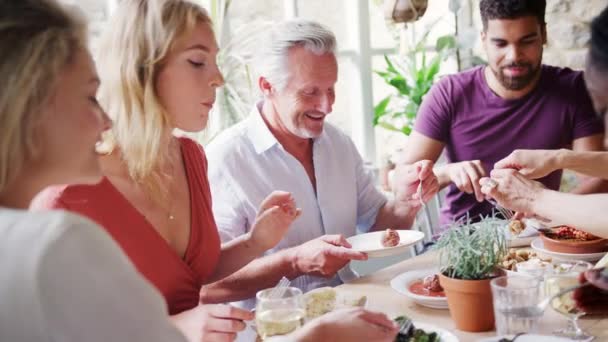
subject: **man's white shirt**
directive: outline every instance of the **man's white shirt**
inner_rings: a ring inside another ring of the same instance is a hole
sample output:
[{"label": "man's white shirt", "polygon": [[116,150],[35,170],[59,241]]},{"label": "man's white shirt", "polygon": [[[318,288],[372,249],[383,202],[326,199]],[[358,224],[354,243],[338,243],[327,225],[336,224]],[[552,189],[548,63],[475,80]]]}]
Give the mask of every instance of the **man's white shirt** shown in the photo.
[{"label": "man's white shirt", "polygon": [[[316,182],[316,192],[302,164],[284,149],[267,127],[260,113],[261,103],[257,103],[248,118],[223,132],[210,143],[206,150],[208,161],[208,174],[212,195],[214,215],[223,243],[249,231],[252,227],[260,204],[272,191],[279,190],[291,192],[298,207],[302,209],[302,215],[292,224],[287,233],[278,245],[267,253],[299,245],[326,234],[341,234],[347,237],[355,235],[358,231],[367,232],[375,222],[377,213],[387,200],[375,187],[371,176],[365,171],[362,159],[351,139],[338,129],[326,122],[322,134],[313,141],[313,159]],[[292,285],[300,288],[304,291],[323,286],[333,286],[341,283],[339,276],[329,279],[313,276],[302,276],[292,281]]]}]

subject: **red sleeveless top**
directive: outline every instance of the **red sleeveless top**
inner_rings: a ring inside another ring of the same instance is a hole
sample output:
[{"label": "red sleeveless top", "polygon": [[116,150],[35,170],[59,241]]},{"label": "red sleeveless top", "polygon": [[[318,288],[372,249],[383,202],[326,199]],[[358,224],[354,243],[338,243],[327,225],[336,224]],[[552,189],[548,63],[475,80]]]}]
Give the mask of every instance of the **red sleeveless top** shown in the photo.
[{"label": "red sleeveless top", "polygon": [[171,315],[193,308],[199,303],[199,292],[201,287],[214,272],[220,256],[221,244],[215,221],[213,217],[210,190],[207,177],[207,161],[202,147],[188,138],[179,138],[189,187],[191,207],[191,227],[188,245],[183,260],[171,247],[139,211],[105,177],[98,185],[79,185],[61,186],[49,188],[36,199],[35,206],[47,208],[60,208],[79,213],[90,218],[106,229],[122,248],[143,276],[159,289],[165,298]]}]

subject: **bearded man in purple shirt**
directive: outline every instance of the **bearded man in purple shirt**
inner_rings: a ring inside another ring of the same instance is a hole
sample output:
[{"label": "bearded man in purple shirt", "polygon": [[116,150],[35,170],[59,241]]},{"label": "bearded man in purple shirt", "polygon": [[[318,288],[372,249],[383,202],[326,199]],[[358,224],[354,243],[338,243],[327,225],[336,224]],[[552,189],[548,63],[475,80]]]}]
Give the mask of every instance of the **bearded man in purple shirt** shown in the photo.
[{"label": "bearded man in purple shirt", "polygon": [[[404,157],[406,164],[425,159],[436,161],[445,147],[448,164],[435,168],[441,187],[449,187],[440,221],[444,224],[468,216],[473,220],[492,213],[493,206],[484,199],[478,181],[482,177],[489,174],[495,163],[508,155],[515,149],[549,149],[570,148],[580,151],[602,150],[603,124],[595,117],[593,107],[585,87],[582,73],[542,64],[543,46],[546,42],[545,0],[481,0],[480,5],[483,28],[481,37],[489,64],[445,77],[434,86],[424,99]],[[557,171],[540,180],[548,188],[559,189],[561,172]]]}]

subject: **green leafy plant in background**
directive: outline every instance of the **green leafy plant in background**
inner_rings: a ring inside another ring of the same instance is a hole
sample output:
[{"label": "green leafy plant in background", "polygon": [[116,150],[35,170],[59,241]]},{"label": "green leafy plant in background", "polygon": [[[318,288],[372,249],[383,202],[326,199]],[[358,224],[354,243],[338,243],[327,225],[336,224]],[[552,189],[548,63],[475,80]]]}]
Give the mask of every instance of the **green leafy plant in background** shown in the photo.
[{"label": "green leafy plant in background", "polygon": [[480,280],[489,278],[495,275],[496,269],[507,252],[507,243],[504,229],[504,221],[492,217],[488,217],[474,224],[469,221],[463,223],[456,223],[442,234],[434,248],[439,250],[440,256],[440,269],[443,274],[451,278],[467,280]]},{"label": "green leafy plant in background", "polygon": [[423,98],[428,92],[434,83],[441,68],[441,64],[456,48],[456,38],[452,35],[448,35],[438,38],[434,47],[434,56],[429,60],[427,42],[430,28],[405,56],[389,57],[385,55],[386,68],[382,70],[376,70],[375,73],[383,79],[386,83],[394,88],[395,92],[383,99],[375,106],[373,124],[392,131],[400,132],[406,135],[411,133],[417,113]]},{"label": "green leafy plant in background", "polygon": [[213,111],[210,116],[209,122],[206,130],[195,136],[201,143],[205,143],[213,139],[218,133],[245,118],[251,109],[256,99],[256,92],[253,86],[253,80],[250,67],[251,57],[258,41],[260,33],[264,32],[269,22],[259,21],[249,22],[235,30],[231,30],[229,11],[233,2],[232,0],[210,0],[202,3],[208,8],[213,24],[215,33],[220,49],[217,58],[217,63],[222,73],[225,82],[223,86],[218,88]]}]

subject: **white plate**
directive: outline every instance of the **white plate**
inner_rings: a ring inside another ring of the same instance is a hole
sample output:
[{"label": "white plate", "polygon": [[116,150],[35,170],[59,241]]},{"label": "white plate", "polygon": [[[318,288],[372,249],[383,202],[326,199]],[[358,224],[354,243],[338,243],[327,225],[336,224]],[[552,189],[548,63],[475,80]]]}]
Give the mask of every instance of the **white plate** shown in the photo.
[{"label": "white plate", "polygon": [[507,243],[509,248],[510,247],[523,247],[530,246],[533,240],[534,240],[539,236],[538,235],[534,236],[519,238],[518,237],[512,238],[508,237]]},{"label": "white plate", "polygon": [[395,230],[399,233],[400,239],[400,244],[394,247],[382,247],[381,240],[383,231],[379,231],[352,236],[346,239],[352,245],[352,249],[358,251],[367,253],[368,257],[372,258],[388,256],[403,253],[407,250],[408,247],[420,241],[425,237],[423,232],[411,230]]},{"label": "white plate", "polygon": [[412,293],[409,289],[409,285],[413,282],[424,278],[429,275],[437,274],[440,270],[436,269],[422,269],[420,270],[415,270],[406,272],[397,276],[391,280],[390,284],[393,289],[399,293],[403,294],[416,303],[423,306],[436,309],[448,309],[447,297],[432,297],[419,295]]},{"label": "white plate", "polygon": [[413,323],[415,328],[424,330],[424,331],[429,333],[432,332],[436,332],[439,336],[441,342],[459,342],[458,338],[454,334],[447,330],[443,329],[431,324],[414,321]]},{"label": "white plate", "polygon": [[541,238],[537,238],[531,242],[531,246],[533,249],[539,252],[552,257],[553,258],[559,260],[592,261],[596,261],[601,259],[607,252],[593,253],[578,254],[566,253],[562,253],[550,251],[545,249],[543,242]]},{"label": "white plate", "polygon": [[[518,336],[516,340],[518,342],[568,342],[573,340],[567,338],[547,335],[527,334]],[[480,342],[499,342],[503,338],[513,339],[513,335],[508,335],[504,336],[499,336],[480,340]]]}]

